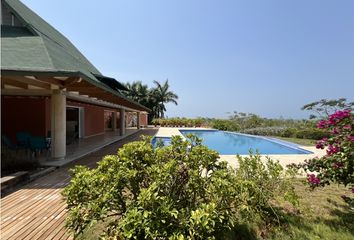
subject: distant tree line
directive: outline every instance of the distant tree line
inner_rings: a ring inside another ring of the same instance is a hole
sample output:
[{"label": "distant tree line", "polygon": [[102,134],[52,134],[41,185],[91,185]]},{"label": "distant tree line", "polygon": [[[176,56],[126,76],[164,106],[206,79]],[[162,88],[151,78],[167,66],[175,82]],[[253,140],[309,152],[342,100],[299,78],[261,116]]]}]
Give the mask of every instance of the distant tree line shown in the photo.
[{"label": "distant tree line", "polygon": [[227,119],[209,119],[208,121],[210,126],[219,130],[243,132],[249,134],[288,137],[310,139],[314,139],[319,140],[328,135],[328,132],[322,129],[316,128],[317,119],[321,119],[325,118],[339,110],[353,110],[354,102],[348,102],[346,98],[341,98],[337,99],[330,99],[332,100],[323,99],[304,105],[301,109],[306,111],[310,111],[311,114],[308,120],[304,119],[300,120],[290,119],[272,119],[264,118],[252,113],[235,112]]}]

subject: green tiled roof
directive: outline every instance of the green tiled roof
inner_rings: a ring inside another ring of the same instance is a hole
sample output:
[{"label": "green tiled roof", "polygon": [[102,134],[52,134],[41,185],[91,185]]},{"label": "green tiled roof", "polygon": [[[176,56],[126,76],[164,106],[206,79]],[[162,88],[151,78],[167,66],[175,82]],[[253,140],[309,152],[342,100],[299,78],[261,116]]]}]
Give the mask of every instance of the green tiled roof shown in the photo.
[{"label": "green tiled roof", "polygon": [[[2,51],[4,51],[2,58],[4,60],[2,64],[2,69],[17,69],[30,70],[29,67],[34,67],[33,69],[52,71],[79,71],[91,78],[96,79],[92,74],[101,74],[70,41],[35,13],[19,1],[17,0],[3,0],[4,3],[10,10],[34,36],[30,39],[26,36],[18,36],[6,37],[2,36]],[[11,53],[17,54],[19,53],[24,55],[24,58],[20,58],[16,57],[16,61],[7,61],[7,50],[11,50]],[[41,60],[47,55],[46,61],[40,61],[36,58],[27,59],[30,55],[34,53],[38,54]],[[31,41],[35,42],[33,49],[28,47],[27,43],[30,43]],[[15,35],[16,27],[13,27],[12,33]],[[7,32],[11,32],[8,28]],[[18,39],[16,42],[14,38]],[[27,61],[32,61],[32,63]]]},{"label": "green tiled roof", "polygon": [[2,26],[1,33],[1,70],[10,71],[35,72],[49,72],[53,74],[58,73],[70,73],[82,76],[86,80],[99,87],[131,102],[147,110],[148,109],[128,99],[113,88],[105,83],[100,81],[96,76],[103,76],[75,46],[63,35],[35,13],[18,0],[3,0],[4,5],[21,21],[24,27]]}]

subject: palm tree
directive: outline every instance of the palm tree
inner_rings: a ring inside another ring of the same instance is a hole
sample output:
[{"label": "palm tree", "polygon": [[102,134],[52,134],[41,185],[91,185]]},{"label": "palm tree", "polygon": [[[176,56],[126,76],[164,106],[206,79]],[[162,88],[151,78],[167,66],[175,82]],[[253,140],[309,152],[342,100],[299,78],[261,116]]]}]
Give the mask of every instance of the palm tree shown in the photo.
[{"label": "palm tree", "polygon": [[164,113],[166,110],[165,104],[171,102],[177,105],[177,101],[178,97],[174,92],[169,91],[169,85],[167,79],[162,85],[158,81],[154,81],[155,86],[157,87],[148,89],[148,86],[144,84],[140,81],[135,81],[131,83],[126,83],[125,85],[129,91],[126,92],[126,96],[135,101],[151,109],[149,116],[149,122],[155,118],[164,118]]},{"label": "palm tree", "polygon": [[126,83],[125,85],[129,91],[126,94],[128,97],[137,102],[145,106],[147,104],[149,96],[149,90],[147,85],[142,84],[142,82],[140,81],[135,81],[130,84],[131,83]]},{"label": "palm tree", "polygon": [[178,97],[176,94],[169,90],[169,88],[168,79],[162,84],[161,84],[157,81],[153,81],[156,86],[152,91],[152,96],[155,98],[157,105],[155,105],[158,117],[164,118],[164,113],[166,110],[165,104],[170,102],[175,104],[176,106]]}]

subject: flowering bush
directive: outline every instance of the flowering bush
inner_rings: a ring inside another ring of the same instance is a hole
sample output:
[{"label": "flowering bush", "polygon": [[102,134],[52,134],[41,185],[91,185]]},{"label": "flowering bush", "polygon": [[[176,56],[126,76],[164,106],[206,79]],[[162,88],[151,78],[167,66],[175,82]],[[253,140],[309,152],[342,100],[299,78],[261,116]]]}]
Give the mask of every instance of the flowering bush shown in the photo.
[{"label": "flowering bush", "polygon": [[259,154],[251,154],[247,157],[236,156],[240,166],[237,171],[226,163],[218,160],[218,153],[202,145],[200,139],[190,135],[185,142],[178,136],[172,138],[170,146],[153,148],[150,139],[128,143],[121,148],[116,155],[110,155],[103,158],[95,169],[79,166],[72,170],[73,176],[70,183],[63,192],[68,206],[68,216],[66,225],[77,237],[86,230],[98,223],[103,223],[102,232],[98,233],[104,239],[233,239],[228,237],[242,230],[242,225],[255,223],[268,224],[267,219],[273,218],[277,211],[273,205],[274,201],[282,196],[286,201],[297,204],[297,197],[291,184],[291,180],[287,178],[280,163],[269,159],[263,163]]},{"label": "flowering bush", "polygon": [[[314,173],[308,174],[307,180],[311,187],[315,188],[315,187],[327,185],[334,182],[335,183],[343,184],[351,189],[351,192],[354,193],[354,117],[350,110],[344,110],[342,111],[337,111],[328,117],[328,119],[319,121],[317,125],[318,128],[327,130],[330,134],[330,138],[324,138],[316,143],[316,148],[321,149],[326,149],[326,155],[320,158],[314,158],[306,161],[301,167],[305,169],[305,171]],[[341,196],[344,200],[354,206],[354,196]]]}]

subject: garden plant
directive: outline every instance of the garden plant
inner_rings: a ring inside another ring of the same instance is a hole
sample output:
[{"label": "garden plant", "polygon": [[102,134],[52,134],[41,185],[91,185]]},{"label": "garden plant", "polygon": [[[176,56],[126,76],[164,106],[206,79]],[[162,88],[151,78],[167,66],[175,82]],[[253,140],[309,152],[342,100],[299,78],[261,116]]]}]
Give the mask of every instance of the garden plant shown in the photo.
[{"label": "garden plant", "polygon": [[327,119],[319,121],[317,125],[318,129],[324,129],[329,132],[330,136],[319,141],[317,143],[316,147],[320,149],[326,149],[326,155],[320,158],[317,157],[309,160],[299,166],[308,172],[308,182],[312,188],[328,185],[332,183],[345,184],[343,185],[348,186],[353,194],[351,196],[343,195],[342,198],[352,206],[354,207],[354,129],[354,117],[350,110],[344,110],[342,111],[337,111],[329,116]]},{"label": "garden plant", "polygon": [[159,145],[156,149],[152,146],[150,138],[145,138],[140,141],[129,143],[119,150],[117,155],[108,155],[99,163],[97,168],[91,169],[81,166],[76,167],[72,172],[73,178],[63,193],[69,208],[67,226],[76,236],[80,236],[91,227],[101,223],[101,236],[105,238],[120,239],[235,239],[248,226],[252,224],[265,224],[277,219],[277,209],[273,206],[275,199],[281,198],[296,204],[297,198],[289,178],[285,178],[285,173],[279,163],[269,159],[262,163],[260,155],[251,153],[248,157],[237,156],[239,164],[238,170],[229,167],[227,163],[220,161],[218,153],[202,145],[200,140],[191,134],[186,141],[179,137],[173,137],[171,145],[166,147]]}]

